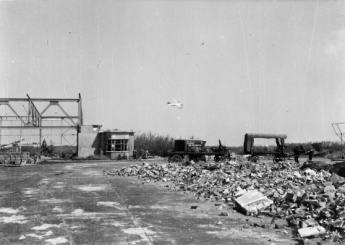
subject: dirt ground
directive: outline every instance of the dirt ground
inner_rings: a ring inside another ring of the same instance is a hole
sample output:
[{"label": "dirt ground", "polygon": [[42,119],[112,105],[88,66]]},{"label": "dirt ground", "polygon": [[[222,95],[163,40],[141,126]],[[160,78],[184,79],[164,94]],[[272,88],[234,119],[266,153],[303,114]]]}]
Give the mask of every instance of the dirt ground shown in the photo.
[{"label": "dirt ground", "polygon": [[[293,232],[290,228],[284,227],[284,220],[278,220],[283,226],[279,230],[270,225],[272,218],[268,217],[252,217],[241,214],[222,204],[199,199],[188,193],[170,190],[171,184],[162,182],[142,184],[141,179],[105,175],[105,171],[123,167],[135,163],[121,162],[80,162],[76,163],[62,163],[16,167],[0,167],[0,244],[262,244],[300,244],[293,236]],[[223,212],[227,212],[230,216],[219,216]]]}]

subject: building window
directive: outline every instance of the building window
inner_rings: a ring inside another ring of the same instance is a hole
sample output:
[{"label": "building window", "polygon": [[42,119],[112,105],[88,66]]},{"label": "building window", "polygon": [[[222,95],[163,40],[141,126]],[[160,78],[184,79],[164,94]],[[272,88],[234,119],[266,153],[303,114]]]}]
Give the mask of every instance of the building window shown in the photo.
[{"label": "building window", "polygon": [[107,151],[128,151],[128,140],[108,140],[107,149]]}]

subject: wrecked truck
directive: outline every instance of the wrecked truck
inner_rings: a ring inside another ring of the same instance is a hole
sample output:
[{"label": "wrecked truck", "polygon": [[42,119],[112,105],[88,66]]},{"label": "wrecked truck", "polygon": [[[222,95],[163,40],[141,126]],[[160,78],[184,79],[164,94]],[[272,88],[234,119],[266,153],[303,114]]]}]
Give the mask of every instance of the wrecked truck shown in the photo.
[{"label": "wrecked truck", "polygon": [[[244,137],[244,154],[245,154],[249,155],[248,160],[255,162],[259,161],[259,157],[261,156],[265,156],[272,155],[273,157],[273,161],[276,162],[283,160],[284,160],[289,157],[290,157],[285,151],[285,139],[288,137],[284,134],[261,134],[247,133]],[[276,144],[276,147],[269,147],[265,146],[261,147],[254,147],[254,140],[259,138],[264,139],[274,139]]]},{"label": "wrecked truck", "polygon": [[177,162],[188,161],[192,160],[196,162],[199,161],[206,161],[206,156],[214,156],[214,160],[217,162],[227,157],[228,155],[228,151],[226,147],[222,146],[220,139],[218,147],[213,147],[209,148],[205,147],[206,141],[200,140],[188,139],[190,140],[174,140],[174,149],[169,152],[168,162]]}]

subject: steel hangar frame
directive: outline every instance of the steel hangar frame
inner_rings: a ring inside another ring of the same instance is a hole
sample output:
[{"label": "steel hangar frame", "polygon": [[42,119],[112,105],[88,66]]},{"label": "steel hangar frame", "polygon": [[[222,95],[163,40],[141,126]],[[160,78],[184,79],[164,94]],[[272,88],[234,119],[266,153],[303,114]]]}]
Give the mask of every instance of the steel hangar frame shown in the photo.
[{"label": "steel hangar frame", "polygon": [[[78,133],[80,132],[80,128],[83,123],[82,99],[79,92],[78,98],[31,98],[27,93],[27,98],[0,98],[0,106],[1,111],[5,111],[5,109],[1,107],[7,107],[7,112],[14,115],[3,115],[0,111],[0,145],[2,144],[1,139],[5,136],[18,136],[22,137],[22,130],[31,130],[29,135],[34,137],[39,135],[39,147],[42,143],[42,130],[60,130],[60,133],[54,135],[59,135],[62,144],[63,139],[71,146],[76,145],[78,150]],[[66,107],[71,106],[71,104],[77,104],[77,109],[73,111],[73,114],[67,112]],[[53,107],[58,108],[58,112],[53,115],[48,115],[47,111]],[[75,142],[71,144],[72,143],[67,140],[66,135],[75,135]],[[20,130],[20,135],[13,134],[13,131],[17,131]],[[52,125],[52,121],[57,121],[59,125]],[[9,135],[3,134],[4,131],[9,132]],[[24,108],[25,112],[23,113],[22,107]]]}]

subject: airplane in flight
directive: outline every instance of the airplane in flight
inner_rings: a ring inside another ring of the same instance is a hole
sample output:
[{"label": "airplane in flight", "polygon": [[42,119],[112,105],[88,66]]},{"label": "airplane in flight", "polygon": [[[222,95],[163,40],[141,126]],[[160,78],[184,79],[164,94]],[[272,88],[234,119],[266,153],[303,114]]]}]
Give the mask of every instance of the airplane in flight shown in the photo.
[{"label": "airplane in flight", "polygon": [[183,103],[180,103],[182,102],[175,100],[177,99],[173,99],[173,102],[167,102],[167,105],[170,106],[175,106],[179,109],[182,109],[183,107]]}]

